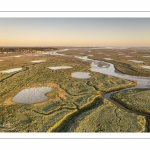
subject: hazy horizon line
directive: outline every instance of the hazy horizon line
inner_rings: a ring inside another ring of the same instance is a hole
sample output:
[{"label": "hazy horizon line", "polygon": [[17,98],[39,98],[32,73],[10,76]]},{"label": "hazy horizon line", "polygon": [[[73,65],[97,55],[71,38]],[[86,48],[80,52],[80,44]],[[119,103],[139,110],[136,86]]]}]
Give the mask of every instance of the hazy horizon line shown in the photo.
[{"label": "hazy horizon line", "polygon": [[89,47],[102,48],[100,47],[104,48],[103,47],[107,48],[120,47],[128,48],[137,47],[146,48],[150,47],[150,46],[0,46],[0,48],[14,47],[46,47],[44,48],[49,47]]}]

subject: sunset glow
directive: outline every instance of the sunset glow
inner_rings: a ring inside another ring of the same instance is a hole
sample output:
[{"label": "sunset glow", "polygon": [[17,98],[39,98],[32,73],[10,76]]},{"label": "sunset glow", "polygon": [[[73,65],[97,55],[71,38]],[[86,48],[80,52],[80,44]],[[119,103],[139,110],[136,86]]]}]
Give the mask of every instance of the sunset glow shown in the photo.
[{"label": "sunset glow", "polygon": [[150,18],[4,18],[0,18],[0,46],[150,46]]}]

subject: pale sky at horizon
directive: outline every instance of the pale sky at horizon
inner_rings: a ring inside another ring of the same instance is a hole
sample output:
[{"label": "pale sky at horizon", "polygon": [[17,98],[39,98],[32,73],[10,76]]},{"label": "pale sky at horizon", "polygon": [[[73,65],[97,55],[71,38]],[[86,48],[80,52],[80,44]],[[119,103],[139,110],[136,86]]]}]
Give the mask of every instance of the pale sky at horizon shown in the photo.
[{"label": "pale sky at horizon", "polygon": [[96,46],[150,46],[150,18],[0,18],[0,46]]}]

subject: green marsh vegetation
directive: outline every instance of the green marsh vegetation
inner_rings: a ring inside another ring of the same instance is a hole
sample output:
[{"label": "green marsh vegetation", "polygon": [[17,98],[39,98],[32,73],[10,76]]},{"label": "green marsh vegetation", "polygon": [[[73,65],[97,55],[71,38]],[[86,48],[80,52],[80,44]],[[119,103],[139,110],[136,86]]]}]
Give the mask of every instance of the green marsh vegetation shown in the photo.
[{"label": "green marsh vegetation", "polygon": [[124,110],[119,108],[111,102],[106,99],[103,99],[97,107],[91,110],[87,111],[83,113],[74,120],[64,131],[71,132],[143,132],[147,131],[146,121],[146,117],[141,115],[138,115],[134,113],[128,112]]},{"label": "green marsh vegetation", "polygon": [[[131,81],[98,73],[90,71],[90,62],[85,62],[73,57],[66,57],[58,56],[44,55],[42,56],[24,56],[17,58],[5,58],[4,61],[0,62],[0,71],[13,68],[22,67],[22,71],[6,74],[0,73],[0,132],[59,132],[61,131],[82,132],[142,132],[147,131],[147,121],[145,116],[142,116],[132,112],[128,112],[105,99],[103,99],[103,95],[108,92],[137,85],[136,83]],[[35,104],[22,104],[13,102],[12,100],[15,95],[22,90],[28,88],[39,87],[50,86],[53,90],[46,94],[47,100],[43,102]],[[71,77],[72,72],[90,72],[91,78],[85,79],[79,79]],[[74,68],[55,70],[47,68],[56,66],[70,66]],[[32,63],[31,60],[46,60],[45,62],[37,63]],[[74,124],[68,124],[73,118]],[[81,121],[77,121],[79,116]],[[95,51],[92,57],[96,55]],[[66,53],[71,51],[61,52]],[[66,124],[68,128],[65,128]],[[93,52],[84,52],[89,53]]]},{"label": "green marsh vegetation", "polygon": [[150,89],[133,89],[129,90],[125,90],[121,92],[118,92],[110,96],[114,99],[114,100],[123,105],[124,105],[130,109],[135,110],[141,112],[150,114]]},{"label": "green marsh vegetation", "polygon": [[111,95],[111,98],[122,105],[123,105],[127,108],[131,110],[133,110],[137,112],[140,112],[141,114],[145,114],[145,115],[147,119],[147,130],[149,133],[150,129],[150,102],[149,104],[150,100],[150,89],[133,89],[129,90],[125,90],[121,92],[117,92]]}]

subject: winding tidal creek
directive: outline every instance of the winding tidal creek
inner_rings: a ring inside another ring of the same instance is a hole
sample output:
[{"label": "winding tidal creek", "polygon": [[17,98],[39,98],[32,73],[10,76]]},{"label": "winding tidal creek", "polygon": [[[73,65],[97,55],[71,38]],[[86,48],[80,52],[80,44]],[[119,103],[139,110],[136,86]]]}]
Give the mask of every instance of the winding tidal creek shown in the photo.
[{"label": "winding tidal creek", "polygon": [[[126,88],[119,90],[107,93],[104,96],[104,98],[106,98],[110,100],[112,100],[111,97],[111,95],[115,93],[120,91],[132,89],[139,88],[149,88],[150,86],[150,77],[145,77],[135,76],[124,74],[115,69],[114,65],[111,63],[110,63],[103,61],[96,60],[88,58],[88,56],[73,56],[84,61],[90,61],[91,63],[91,68],[90,68],[92,72],[98,72],[104,74],[113,76],[123,78],[128,80],[135,81],[137,82],[137,86],[132,87],[128,88]],[[59,51],[54,51],[56,52],[50,52],[47,54],[53,55],[68,56],[68,55],[56,53]],[[62,51],[66,51],[70,49],[64,49],[66,50],[62,50]],[[61,52],[60,50],[59,52]]]}]

